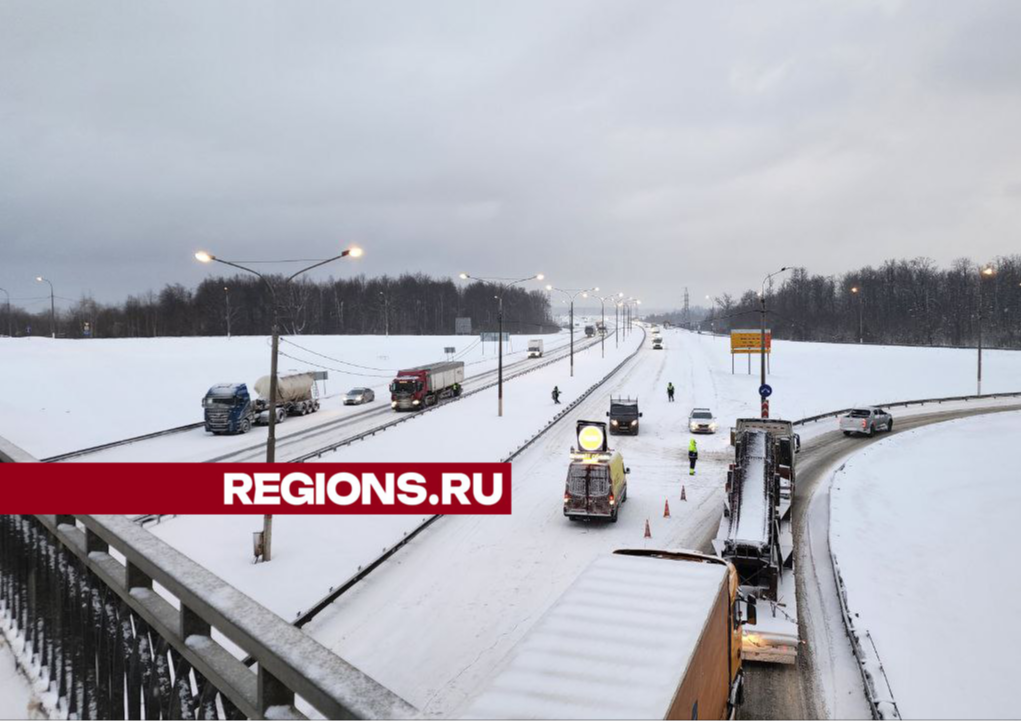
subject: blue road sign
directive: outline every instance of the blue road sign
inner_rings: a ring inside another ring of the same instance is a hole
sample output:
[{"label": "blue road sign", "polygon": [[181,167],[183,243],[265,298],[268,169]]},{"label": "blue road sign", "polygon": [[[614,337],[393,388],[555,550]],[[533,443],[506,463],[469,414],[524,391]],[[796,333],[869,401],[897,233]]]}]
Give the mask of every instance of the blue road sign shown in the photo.
[{"label": "blue road sign", "polygon": [[764,384],[759,387],[759,393],[762,398],[768,398],[772,394],[772,390],[771,386],[767,384]]}]

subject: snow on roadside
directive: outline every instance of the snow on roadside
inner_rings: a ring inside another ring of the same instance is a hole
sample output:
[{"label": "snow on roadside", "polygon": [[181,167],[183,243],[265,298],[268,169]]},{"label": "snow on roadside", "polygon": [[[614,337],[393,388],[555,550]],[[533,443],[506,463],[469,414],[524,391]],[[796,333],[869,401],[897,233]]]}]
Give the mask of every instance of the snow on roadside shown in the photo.
[{"label": "snow on roadside", "polygon": [[[424,520],[420,515],[352,516],[308,515],[275,515],[273,523],[273,562],[266,564],[253,564],[251,533],[262,528],[262,516],[181,516],[149,528],[152,532],[285,619],[290,621],[401,539]],[[562,403],[567,403],[602,377],[632,351],[643,336],[637,331],[616,349],[610,337],[603,359],[598,344],[575,354],[575,378],[570,378],[566,358],[505,383],[504,418],[497,417],[495,388],[458,400],[395,428],[323,456],[321,462],[391,461],[395,462],[464,461],[498,462],[551,419],[563,406],[554,406],[549,393],[555,383],[564,391]]]},{"label": "snow on roadside", "polygon": [[869,630],[885,668],[903,718],[1015,717],[1017,705],[1003,683],[1020,668],[1014,656],[1021,633],[1004,615],[1021,592],[1021,578],[1004,567],[1004,551],[1013,546],[1015,521],[1021,501],[1016,465],[1003,453],[1017,440],[1021,413],[1013,412],[947,422],[897,435],[868,446],[854,456],[834,475],[831,493],[831,543],[847,589],[849,605],[860,628]]},{"label": "snow on roadside", "polygon": [[0,719],[19,719],[28,718],[28,710],[33,698],[32,691],[28,681],[17,668],[14,656],[12,651],[4,639],[0,635]]},{"label": "snow on roadside", "polygon": [[[269,338],[264,336],[240,336],[232,338],[208,337],[74,340],[39,338],[0,338],[0,353],[6,378],[12,379],[0,399],[0,434],[39,458],[202,421],[200,401],[210,386],[219,382],[247,382],[251,390],[256,380],[269,372]],[[324,410],[343,410],[339,395],[356,386],[374,387],[378,398],[385,390],[398,369],[444,359],[444,347],[456,348],[469,376],[496,366],[494,343],[481,344],[476,336],[294,336],[281,343],[280,372],[329,369]],[[513,361],[524,357],[529,335],[513,335],[505,346],[505,360]],[[543,336],[547,350],[567,344],[567,332]]]}]

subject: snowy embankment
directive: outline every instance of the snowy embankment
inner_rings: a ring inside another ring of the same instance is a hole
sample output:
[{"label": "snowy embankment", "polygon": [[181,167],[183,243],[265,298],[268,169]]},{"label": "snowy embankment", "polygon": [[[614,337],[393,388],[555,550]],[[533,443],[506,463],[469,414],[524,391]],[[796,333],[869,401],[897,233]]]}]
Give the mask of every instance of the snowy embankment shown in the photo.
[{"label": "snowy embankment", "polygon": [[1021,641],[1021,633],[1009,615],[1021,592],[1021,581],[1006,554],[1014,546],[1017,513],[1021,507],[1021,491],[1013,449],[1021,428],[1021,412],[952,421],[903,433],[868,446],[849,460],[832,478],[830,542],[847,590],[849,607],[862,634],[868,630],[884,667],[903,718],[991,718],[1016,716],[1017,705],[1010,688],[1019,668],[1015,651]]},{"label": "snowy embankment", "polygon": [[[40,338],[0,338],[0,357],[7,383],[0,399],[0,434],[40,458],[202,421],[201,400],[210,386],[220,382],[246,382],[251,390],[256,380],[270,372],[269,337],[244,336],[231,338],[209,337],[72,340]],[[445,359],[444,347],[454,347],[469,376],[496,366],[496,343],[481,343],[476,336],[297,336],[281,340],[280,372],[327,370],[330,379],[320,386],[330,398],[323,403],[323,414],[345,411],[340,396],[354,386],[374,387],[379,403],[384,403],[388,385],[399,369]],[[514,335],[505,346],[505,363],[525,357],[529,335]],[[546,352],[569,342],[567,331],[544,336]]]}]

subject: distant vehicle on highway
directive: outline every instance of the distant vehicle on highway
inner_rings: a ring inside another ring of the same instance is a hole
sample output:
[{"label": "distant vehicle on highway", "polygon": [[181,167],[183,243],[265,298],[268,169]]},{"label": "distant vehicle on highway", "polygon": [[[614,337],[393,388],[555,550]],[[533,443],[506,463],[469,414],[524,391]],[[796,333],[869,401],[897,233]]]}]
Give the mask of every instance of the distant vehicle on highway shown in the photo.
[{"label": "distant vehicle on highway", "polygon": [[596,331],[595,326],[589,325],[585,325],[585,331],[586,337],[593,337]]},{"label": "distant vehicle on highway", "polygon": [[371,388],[354,388],[344,395],[343,405],[356,405],[370,403],[375,400],[374,392]]},{"label": "distant vehicle on highway", "polygon": [[663,340],[659,337],[654,337],[652,340],[652,349],[657,350],[663,350]]},{"label": "distant vehicle on highway", "polygon": [[890,413],[878,407],[867,407],[851,410],[848,414],[839,418],[839,427],[846,437],[855,434],[862,434],[870,437],[880,430],[891,432],[893,427],[893,419]]},{"label": "distant vehicle on highway", "polygon": [[528,344],[527,355],[528,358],[538,358],[543,356],[544,350],[544,344],[542,339],[531,339]]},{"label": "distant vehicle on highway", "polygon": [[[270,376],[264,376],[255,383],[256,398],[251,396],[245,383],[220,383],[210,388],[202,401],[205,431],[217,434],[245,434],[256,424],[268,423],[270,412]],[[278,377],[275,414],[277,422],[281,422],[289,415],[303,415],[317,411],[320,406],[315,378],[312,373],[298,373]]]},{"label": "distant vehicle on highway", "polygon": [[717,421],[710,409],[706,408],[694,408],[689,415],[689,429],[691,433],[707,433],[712,434],[716,432],[717,428]]},{"label": "distant vehicle on highway", "polygon": [[638,399],[624,398],[611,398],[610,410],[606,414],[610,421],[610,435],[624,434],[638,435],[640,426],[639,421],[643,414],[639,411]]}]

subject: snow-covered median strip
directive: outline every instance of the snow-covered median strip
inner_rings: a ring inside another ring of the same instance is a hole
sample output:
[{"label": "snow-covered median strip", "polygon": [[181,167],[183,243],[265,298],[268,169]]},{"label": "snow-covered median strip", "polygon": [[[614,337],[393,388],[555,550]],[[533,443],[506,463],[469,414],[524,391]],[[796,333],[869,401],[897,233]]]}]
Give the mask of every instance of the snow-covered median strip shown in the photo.
[{"label": "snow-covered median strip", "polygon": [[1002,549],[1012,548],[1017,511],[1021,508],[1021,488],[1011,450],[1021,427],[1021,413],[1014,412],[957,420],[900,434],[863,448],[833,475],[831,494],[830,544],[846,591],[846,602],[874,680],[883,679],[875,662],[880,654],[900,711],[907,717],[1008,717],[1016,714],[1016,705],[1002,683],[1019,668],[1015,652],[1021,632],[1002,615],[1021,591],[1021,578],[1004,570]]}]

